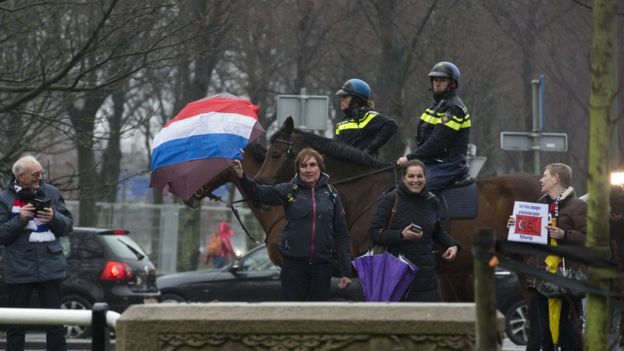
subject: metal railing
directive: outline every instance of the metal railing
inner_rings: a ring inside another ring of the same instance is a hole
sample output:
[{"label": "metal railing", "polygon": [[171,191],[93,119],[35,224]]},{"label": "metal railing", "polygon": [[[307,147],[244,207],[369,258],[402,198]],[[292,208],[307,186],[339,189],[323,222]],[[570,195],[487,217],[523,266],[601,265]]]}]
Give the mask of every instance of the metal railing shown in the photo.
[{"label": "metal railing", "polygon": [[48,326],[57,325],[80,325],[87,326],[91,325],[92,329],[92,351],[107,351],[109,348],[109,328],[116,330],[116,324],[117,320],[120,316],[118,312],[110,311],[107,303],[94,303],[92,311],[86,310],[48,309],[32,308],[0,308],[0,324],[15,325],[44,325]]}]

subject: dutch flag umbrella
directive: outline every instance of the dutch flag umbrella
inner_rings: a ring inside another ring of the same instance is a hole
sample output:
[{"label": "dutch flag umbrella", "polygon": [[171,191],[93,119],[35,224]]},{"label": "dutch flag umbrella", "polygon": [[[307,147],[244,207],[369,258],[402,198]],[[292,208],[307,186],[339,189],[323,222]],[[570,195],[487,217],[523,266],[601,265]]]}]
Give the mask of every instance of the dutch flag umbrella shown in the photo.
[{"label": "dutch flag umbrella", "polygon": [[150,186],[169,192],[188,201],[199,188],[232,164],[234,159],[242,159],[242,150],[265,131],[257,119],[258,106],[246,99],[223,93],[190,103],[183,108],[173,119],[166,123],[160,132],[155,136],[152,146],[151,175]]}]

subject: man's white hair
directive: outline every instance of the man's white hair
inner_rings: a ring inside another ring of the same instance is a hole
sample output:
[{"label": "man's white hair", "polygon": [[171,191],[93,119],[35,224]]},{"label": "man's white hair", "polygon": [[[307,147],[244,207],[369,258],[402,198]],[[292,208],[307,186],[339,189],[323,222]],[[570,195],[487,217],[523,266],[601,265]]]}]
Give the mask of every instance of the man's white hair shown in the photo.
[{"label": "man's white hair", "polygon": [[23,170],[26,166],[26,165],[30,163],[34,163],[39,164],[39,162],[34,156],[30,155],[27,155],[20,158],[13,164],[12,169],[13,175],[16,177],[23,172]]}]

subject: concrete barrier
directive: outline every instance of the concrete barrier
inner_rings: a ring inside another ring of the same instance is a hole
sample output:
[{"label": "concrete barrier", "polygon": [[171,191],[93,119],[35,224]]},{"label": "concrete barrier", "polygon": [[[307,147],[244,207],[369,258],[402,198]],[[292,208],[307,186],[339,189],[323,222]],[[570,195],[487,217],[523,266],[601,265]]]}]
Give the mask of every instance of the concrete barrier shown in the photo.
[{"label": "concrete barrier", "polygon": [[[434,350],[438,351],[455,350],[475,350],[475,308],[473,303],[443,304],[439,303],[208,303],[204,304],[175,304],[135,305],[125,311],[117,321],[116,351],[175,350],[356,350]],[[495,327],[502,341],[504,329],[504,317],[499,313]]]}]

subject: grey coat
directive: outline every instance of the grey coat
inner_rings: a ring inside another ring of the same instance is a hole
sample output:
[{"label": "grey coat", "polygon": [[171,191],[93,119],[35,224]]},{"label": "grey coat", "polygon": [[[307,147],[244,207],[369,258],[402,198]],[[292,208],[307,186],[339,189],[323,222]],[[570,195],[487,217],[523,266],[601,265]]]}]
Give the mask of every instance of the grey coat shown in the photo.
[{"label": "grey coat", "polygon": [[16,284],[40,282],[58,279],[64,279],[66,275],[66,263],[61,244],[58,237],[68,234],[73,230],[73,217],[66,207],[64,200],[59,191],[54,186],[42,183],[39,191],[44,193],[51,201],[51,206],[54,212],[54,217],[47,225],[55,236],[55,240],[47,242],[29,242],[31,230],[26,229],[27,223],[21,220],[18,215],[12,215],[12,207],[17,196],[12,181],[8,188],[0,193],[0,244],[5,246],[4,262],[5,270],[5,279],[7,284]]}]

